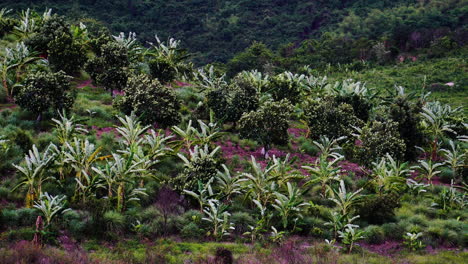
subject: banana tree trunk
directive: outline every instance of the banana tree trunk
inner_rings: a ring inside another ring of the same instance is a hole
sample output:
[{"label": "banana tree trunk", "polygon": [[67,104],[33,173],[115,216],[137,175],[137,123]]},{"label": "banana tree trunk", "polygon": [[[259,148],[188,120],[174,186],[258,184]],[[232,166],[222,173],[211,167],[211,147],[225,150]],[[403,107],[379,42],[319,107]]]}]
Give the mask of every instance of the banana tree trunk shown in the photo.
[{"label": "banana tree trunk", "polygon": [[117,211],[121,212],[124,211],[125,208],[124,207],[125,196],[124,189],[124,185],[122,182],[121,184],[119,184],[117,194],[118,195],[117,200],[118,198],[117,205]]}]

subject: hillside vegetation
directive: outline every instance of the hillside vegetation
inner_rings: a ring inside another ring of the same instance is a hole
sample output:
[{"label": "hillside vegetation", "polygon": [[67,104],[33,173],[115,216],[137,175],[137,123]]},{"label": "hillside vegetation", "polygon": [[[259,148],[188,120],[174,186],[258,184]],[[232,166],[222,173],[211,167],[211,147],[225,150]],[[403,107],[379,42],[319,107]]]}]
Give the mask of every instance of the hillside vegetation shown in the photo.
[{"label": "hillside vegetation", "polygon": [[[465,263],[467,244],[468,216],[467,205],[468,153],[466,47],[466,3],[462,1],[169,1],[30,1],[2,2],[3,7],[32,9],[0,10],[0,263],[409,263]],[[165,31],[153,37],[153,22]],[[239,25],[239,31],[217,23]],[[232,40],[220,31],[232,29]],[[181,23],[186,19],[194,19],[185,29]],[[176,11],[184,11],[183,19],[176,18]],[[163,10],[171,16],[153,16]],[[167,36],[187,37],[181,40]]]}]

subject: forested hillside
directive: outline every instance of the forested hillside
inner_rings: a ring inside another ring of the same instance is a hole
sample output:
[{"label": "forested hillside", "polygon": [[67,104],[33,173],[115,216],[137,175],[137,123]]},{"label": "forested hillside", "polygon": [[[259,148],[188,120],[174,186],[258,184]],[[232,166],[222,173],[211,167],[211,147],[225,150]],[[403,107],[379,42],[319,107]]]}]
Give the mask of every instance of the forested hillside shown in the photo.
[{"label": "forested hillside", "polygon": [[241,264],[380,263],[405,264],[466,263],[468,256],[468,132],[467,1],[202,1],[7,1],[0,2],[0,63],[0,264],[140,264],[154,263]]},{"label": "forested hillside", "polygon": [[[204,64],[216,61],[224,62],[256,41],[264,43],[271,49],[276,50],[280,48],[283,54],[289,54],[292,49],[299,48],[296,53],[301,55],[301,62],[316,62],[317,55],[327,62],[349,62],[350,60],[367,58],[369,54],[363,54],[362,50],[369,50],[379,41],[389,41],[388,47],[393,54],[399,50],[410,50],[427,47],[434,38],[456,32],[454,38],[458,41],[467,35],[458,31],[466,22],[466,0],[432,1],[400,0],[320,0],[316,1],[294,0],[240,0],[236,1],[216,0],[99,0],[49,0],[45,1],[5,0],[0,2],[0,7],[17,10],[32,8],[42,12],[47,7],[60,14],[65,15],[72,21],[85,20],[92,18],[101,22],[115,34],[122,32],[138,32],[139,39],[144,42],[153,40],[156,33],[163,38],[172,37],[183,40],[182,46],[189,50],[198,64]],[[317,43],[307,41],[301,44],[302,40],[319,39],[326,32],[331,33]]]}]

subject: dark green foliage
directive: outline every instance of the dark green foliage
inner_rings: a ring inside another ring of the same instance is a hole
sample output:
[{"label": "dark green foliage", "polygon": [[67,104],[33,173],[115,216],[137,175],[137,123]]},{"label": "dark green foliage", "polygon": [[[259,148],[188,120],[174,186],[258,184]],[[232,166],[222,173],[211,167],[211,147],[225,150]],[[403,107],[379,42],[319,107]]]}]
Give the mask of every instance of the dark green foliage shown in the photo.
[{"label": "dark green foliage", "polygon": [[236,76],[230,85],[221,87],[216,90],[208,92],[207,97],[207,104],[213,111],[217,119],[229,122],[237,122],[241,117],[243,113],[253,111],[257,109],[259,101],[256,89],[251,83],[240,76]]},{"label": "dark green foliage", "polygon": [[227,67],[228,75],[232,76],[242,71],[257,70],[263,72],[268,71],[269,64],[273,63],[274,56],[272,51],[267,48],[265,44],[257,42],[254,42],[253,44],[242,52],[238,54],[228,62]]},{"label": "dark green foliage", "polygon": [[362,131],[359,139],[360,141],[359,146],[356,146],[356,157],[362,164],[370,165],[372,161],[385,156],[387,153],[395,159],[400,161],[404,159],[406,147],[403,140],[400,137],[398,130],[398,123],[391,121],[382,122],[378,121],[373,121],[362,128]]},{"label": "dark green foliage", "polygon": [[160,57],[159,57],[150,61],[148,64],[150,71],[152,77],[158,79],[162,84],[168,83],[174,80],[175,80],[177,72],[175,66],[168,60],[164,58]]},{"label": "dark green foliage", "polygon": [[12,18],[6,17],[0,17],[0,38],[9,33],[13,31],[14,27],[17,26],[18,22],[18,21]]},{"label": "dark green foliage", "polygon": [[206,232],[202,229],[196,224],[192,222],[186,225],[181,229],[180,233],[182,237],[187,238],[199,239],[203,237],[205,233]]},{"label": "dark green foliage", "polygon": [[63,17],[62,17],[55,14],[49,18],[41,25],[36,33],[25,42],[35,50],[47,56],[53,70],[58,71],[62,70],[69,74],[76,73],[83,65],[86,60],[86,53],[83,46],[79,45],[74,39],[70,31],[70,26]]},{"label": "dark green foliage", "polygon": [[368,242],[370,244],[380,244],[384,242],[385,238],[385,233],[383,229],[379,226],[371,225],[365,229],[365,236],[366,242]]},{"label": "dark green foliage", "polygon": [[416,146],[422,146],[424,136],[422,132],[419,127],[420,120],[421,104],[419,103],[412,102],[406,97],[402,96],[398,96],[394,98],[389,106],[388,113],[390,118],[395,122],[397,122],[398,130],[400,137],[404,141],[406,148],[404,156],[405,160],[413,160],[417,157],[417,152]]},{"label": "dark green foliage", "polygon": [[400,206],[400,197],[396,194],[385,194],[381,195],[368,195],[363,202],[359,210],[360,219],[364,220],[370,224],[382,224],[393,220],[395,215],[394,210]]},{"label": "dark green foliage", "polygon": [[138,115],[141,121],[146,124],[152,124],[156,123],[164,128],[167,127],[179,124],[181,117],[179,113],[180,103],[175,94],[169,87],[163,85],[157,80],[152,80],[146,75],[143,74],[130,77],[124,90],[124,94],[121,99],[116,102],[117,107],[123,112],[128,115],[133,112]]},{"label": "dark green foliage", "polygon": [[55,14],[48,19],[44,21],[43,25],[40,26],[38,31],[26,41],[26,44],[42,54],[47,54],[50,47],[49,44],[57,38],[61,38],[65,35],[71,36],[69,29],[69,25],[65,20],[64,16],[59,16]]},{"label": "dark green foliage", "polygon": [[85,67],[85,69],[90,75],[94,83],[104,87],[108,90],[120,90],[127,85],[128,73],[127,68],[130,63],[127,49],[123,46],[115,42],[111,41],[101,46],[100,53],[94,58],[89,60]]},{"label": "dark green foliage", "polygon": [[15,98],[18,105],[23,108],[35,113],[40,114],[50,109],[57,111],[68,110],[73,104],[74,98],[70,89],[70,77],[66,75],[62,70],[56,73],[46,72],[38,72],[33,74],[29,74],[26,78],[23,86],[19,90]]},{"label": "dark green foliage", "polygon": [[251,215],[251,214],[244,212],[237,212],[232,214],[231,221],[234,223],[235,227],[235,233],[241,235],[248,231],[249,231],[249,225],[252,226],[255,224],[255,221]]},{"label": "dark green foliage", "polygon": [[288,99],[292,104],[296,104],[301,99],[300,96],[301,88],[298,82],[295,82],[287,78],[282,74],[280,74],[271,78],[269,82],[267,87],[268,91],[272,94],[274,100],[279,101],[283,99]]},{"label": "dark green foliage", "polygon": [[215,177],[219,168],[219,164],[212,156],[208,155],[202,155],[198,156],[192,156],[189,163],[184,165],[184,170],[175,177],[170,180],[175,191],[181,192],[186,189],[187,190],[196,192],[206,184],[211,178]]},{"label": "dark green foliage", "polygon": [[258,141],[267,149],[269,149],[271,144],[277,144],[282,145],[288,143],[288,134],[287,130],[289,127],[289,122],[293,110],[292,106],[288,100],[284,99],[278,102],[270,101],[260,106],[258,110],[247,113],[244,114],[239,121],[239,128],[241,137],[248,138]]},{"label": "dark green foliage", "polygon": [[51,41],[48,45],[49,47],[48,52],[49,56],[48,59],[50,63],[53,70],[58,71],[62,70],[69,74],[73,74],[83,67],[83,66],[86,61],[86,53],[83,47],[79,44],[75,42],[71,35],[67,34],[62,34],[64,35],[58,37]]},{"label": "dark green foliage", "polygon": [[318,138],[323,135],[332,138],[337,138],[343,136],[350,136],[354,130],[351,126],[359,127],[363,125],[363,123],[355,114],[352,106],[344,103],[338,104],[331,98],[312,102],[305,110],[305,116],[310,129],[312,138]]},{"label": "dark green foliage", "polygon": [[356,94],[352,94],[350,95],[339,95],[334,98],[334,100],[337,104],[341,104],[343,103],[351,105],[353,109],[356,116],[357,117],[363,121],[366,122],[368,121],[370,112],[372,108],[372,105],[370,101]]}]

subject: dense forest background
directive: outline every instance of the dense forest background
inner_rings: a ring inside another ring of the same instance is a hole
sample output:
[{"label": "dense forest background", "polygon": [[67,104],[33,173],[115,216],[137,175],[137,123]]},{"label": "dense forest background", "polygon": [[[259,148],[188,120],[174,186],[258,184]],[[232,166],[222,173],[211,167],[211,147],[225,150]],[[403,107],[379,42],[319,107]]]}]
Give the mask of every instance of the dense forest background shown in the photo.
[{"label": "dense forest background", "polygon": [[[170,37],[183,40],[182,45],[191,52],[193,61],[199,65],[215,62],[226,63],[237,54],[256,42],[264,43],[267,47],[259,46],[255,51],[265,59],[274,61],[286,68],[304,64],[349,63],[354,61],[373,60],[385,61],[385,54],[394,58],[403,52],[413,52],[436,46],[429,56],[439,56],[446,50],[453,50],[454,46],[462,46],[467,38],[467,0],[446,0],[442,1],[422,0],[319,0],[315,1],[297,0],[240,0],[236,1],[218,0],[64,0],[2,0],[0,6],[17,11],[31,7],[39,11],[48,7],[74,21],[86,21],[88,26],[93,20],[106,26],[115,34],[119,32],[139,32],[138,38],[143,42],[154,41],[155,34],[164,39]],[[271,54],[262,48],[266,48],[276,51]],[[434,41],[446,37],[442,43]]]}]

